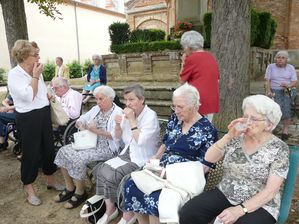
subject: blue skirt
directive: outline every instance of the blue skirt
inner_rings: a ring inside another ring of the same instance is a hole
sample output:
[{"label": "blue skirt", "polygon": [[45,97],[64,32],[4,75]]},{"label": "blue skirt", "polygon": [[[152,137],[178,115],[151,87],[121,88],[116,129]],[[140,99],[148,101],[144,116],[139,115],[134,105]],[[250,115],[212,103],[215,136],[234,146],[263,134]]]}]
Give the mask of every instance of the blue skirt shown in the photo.
[{"label": "blue skirt", "polygon": [[127,211],[131,211],[136,212],[142,214],[150,215],[158,217],[159,216],[158,209],[158,201],[161,191],[162,190],[155,191],[153,192],[149,195],[144,194],[143,192],[138,189],[136,185],[132,179],[129,179],[125,184],[124,188],[125,210]]},{"label": "blue skirt", "polygon": [[97,87],[102,85],[103,84],[98,82],[91,85],[92,84],[86,84],[83,89],[86,91],[90,91],[93,92],[93,90]]}]

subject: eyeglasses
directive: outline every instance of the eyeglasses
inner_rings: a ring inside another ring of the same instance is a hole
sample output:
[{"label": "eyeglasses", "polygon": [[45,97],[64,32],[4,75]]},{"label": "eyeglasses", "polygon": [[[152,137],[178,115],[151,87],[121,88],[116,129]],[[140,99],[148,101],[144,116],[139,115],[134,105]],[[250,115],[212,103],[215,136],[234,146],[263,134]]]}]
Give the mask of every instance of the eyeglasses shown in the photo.
[{"label": "eyeglasses", "polygon": [[263,121],[267,121],[267,118],[259,118],[252,116],[247,117],[249,116],[243,116],[244,119],[248,119],[248,121],[257,122]]}]

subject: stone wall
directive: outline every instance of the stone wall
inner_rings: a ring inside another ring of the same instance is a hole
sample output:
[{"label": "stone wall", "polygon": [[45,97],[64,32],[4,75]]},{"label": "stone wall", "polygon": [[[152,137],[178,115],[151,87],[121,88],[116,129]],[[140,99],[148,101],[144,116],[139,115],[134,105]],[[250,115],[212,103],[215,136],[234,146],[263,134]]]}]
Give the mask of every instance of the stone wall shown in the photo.
[{"label": "stone wall", "polygon": [[298,24],[299,20],[299,1],[297,0],[290,1],[272,0],[251,0],[252,6],[260,11],[267,11],[271,12],[278,25],[275,37],[274,44],[273,48],[282,49],[299,49],[299,28]]},{"label": "stone wall", "polygon": [[108,78],[108,82],[115,86],[122,86],[126,83],[134,83],[139,82],[146,86],[176,86],[178,83],[178,75],[180,70],[181,62],[181,51],[165,51],[163,52],[150,52],[139,54],[141,53],[122,54],[118,55],[114,54],[106,55],[103,56],[103,61],[106,66],[107,70]]}]

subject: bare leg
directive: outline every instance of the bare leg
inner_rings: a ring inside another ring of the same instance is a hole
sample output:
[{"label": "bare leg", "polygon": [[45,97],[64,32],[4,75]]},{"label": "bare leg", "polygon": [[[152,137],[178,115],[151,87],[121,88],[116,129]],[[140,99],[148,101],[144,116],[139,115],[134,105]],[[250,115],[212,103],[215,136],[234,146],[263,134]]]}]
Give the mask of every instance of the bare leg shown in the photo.
[{"label": "bare leg", "polygon": [[109,216],[114,212],[116,208],[113,201],[110,199],[105,199],[106,209],[106,214]]},{"label": "bare leg", "polygon": [[288,134],[289,124],[290,126],[291,120],[289,117],[288,119],[284,119],[283,122],[283,128],[282,133],[287,134]]},{"label": "bare leg", "polygon": [[149,218],[149,216],[147,215],[143,215],[139,213],[134,213],[137,219],[139,224],[149,224],[150,223]]},{"label": "bare leg", "polygon": [[73,191],[75,187],[73,180],[69,175],[67,170],[66,169],[61,167],[61,171],[65,181],[66,187],[67,190],[69,191]]},{"label": "bare leg", "polygon": [[149,220],[150,224],[160,224],[159,218],[155,216],[150,215],[149,218]]},{"label": "bare leg", "polygon": [[129,221],[134,217],[134,213],[132,212],[123,212],[123,214],[122,218],[128,222]]},{"label": "bare leg", "polygon": [[37,195],[36,194],[35,192],[32,184],[27,184],[29,185],[24,185],[24,188],[28,196],[28,199],[33,197]]}]

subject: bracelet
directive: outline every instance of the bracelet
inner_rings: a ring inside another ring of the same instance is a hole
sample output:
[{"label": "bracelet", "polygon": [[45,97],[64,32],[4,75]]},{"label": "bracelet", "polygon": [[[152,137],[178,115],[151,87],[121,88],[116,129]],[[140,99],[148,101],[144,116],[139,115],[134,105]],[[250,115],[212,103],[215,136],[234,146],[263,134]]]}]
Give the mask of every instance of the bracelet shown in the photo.
[{"label": "bracelet", "polygon": [[134,126],[136,127],[131,128],[131,131],[138,129],[138,127]]},{"label": "bracelet", "polygon": [[34,78],[38,80],[40,79],[36,77],[31,77]]}]

